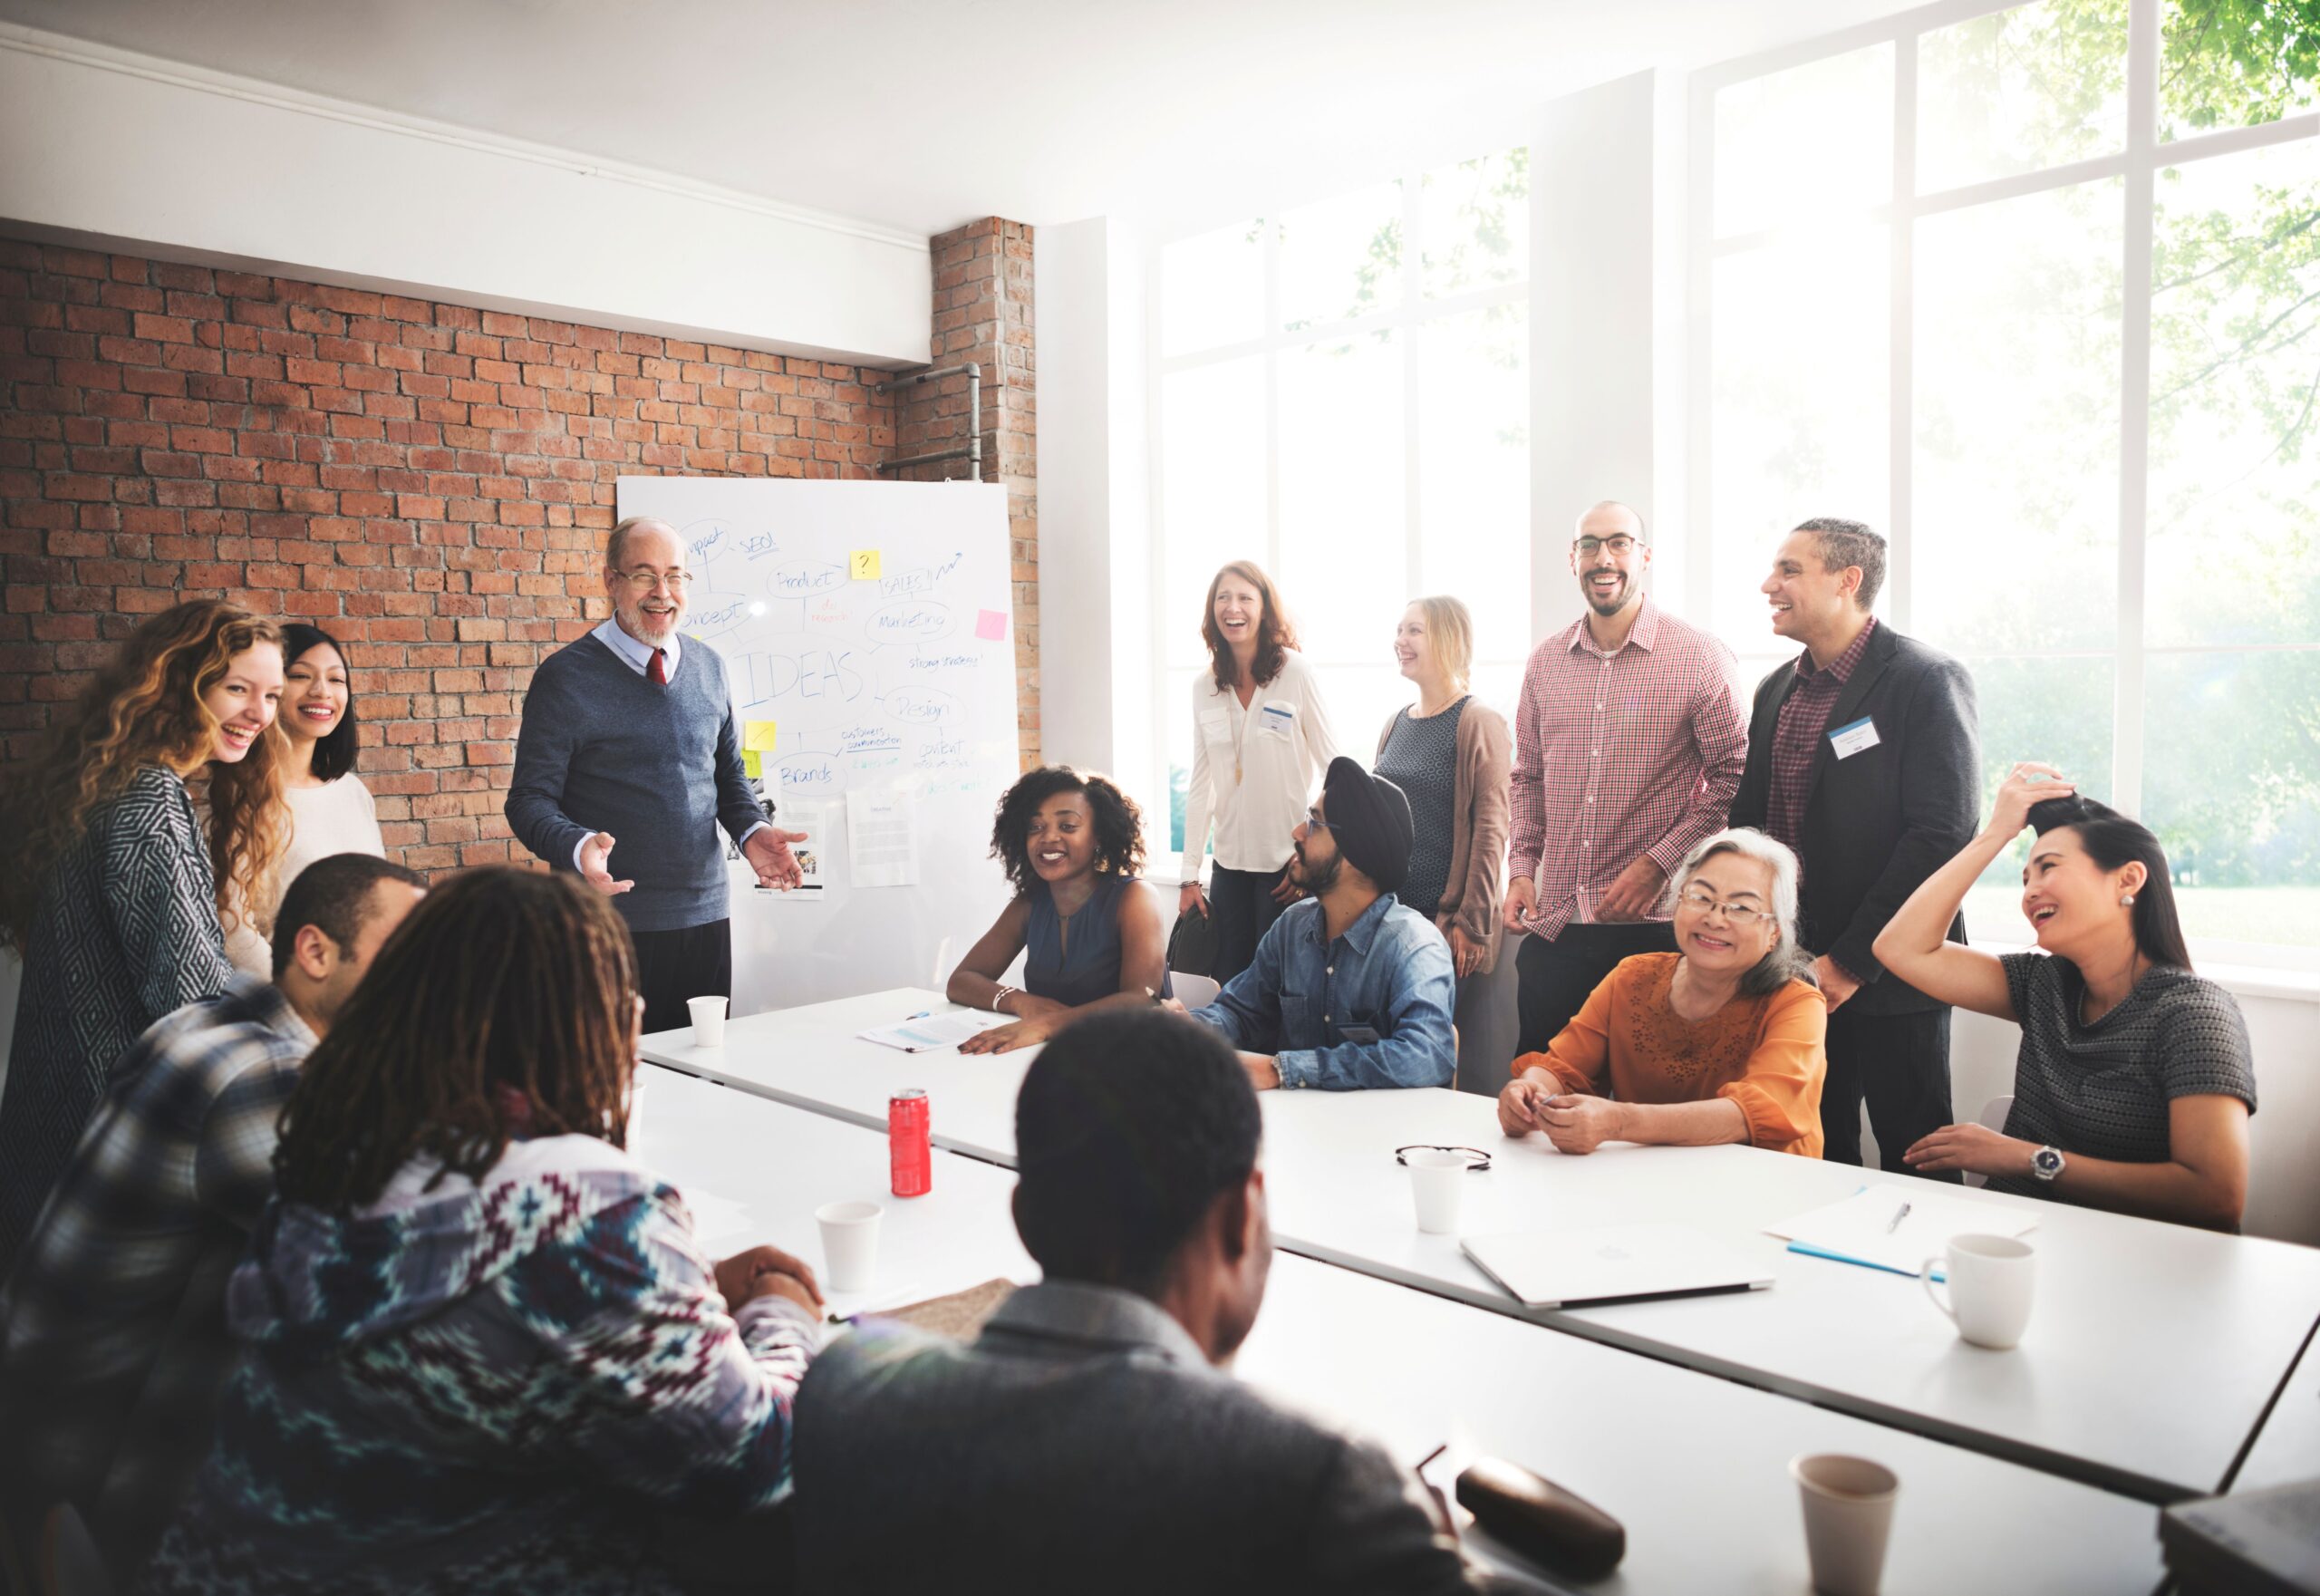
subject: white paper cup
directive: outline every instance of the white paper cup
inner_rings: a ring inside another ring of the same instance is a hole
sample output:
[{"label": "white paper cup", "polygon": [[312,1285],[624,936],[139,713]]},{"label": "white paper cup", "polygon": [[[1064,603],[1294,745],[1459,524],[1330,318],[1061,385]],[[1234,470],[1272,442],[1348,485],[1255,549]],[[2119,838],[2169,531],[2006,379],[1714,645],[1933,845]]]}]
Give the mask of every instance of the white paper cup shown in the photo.
[{"label": "white paper cup", "polygon": [[1877,1596],[1900,1483],[1891,1470],[1869,1459],[1842,1455],[1804,1455],[1793,1459],[1789,1469],[1800,1488],[1812,1588],[1823,1596]]},{"label": "white paper cup", "polygon": [[[2016,1347],[2025,1332],[2035,1298],[2035,1251],[2028,1243],[2015,1238],[1983,1234],[1963,1234],[1951,1239],[1944,1257],[1926,1260],[1920,1270],[1921,1283],[1934,1304],[1954,1321],[1961,1336],[1970,1343],[1996,1350]],[[1936,1291],[1930,1273],[1938,1262],[1945,1268],[1949,1301],[1945,1303]]]},{"label": "white paper cup", "polygon": [[870,1201],[846,1201],[825,1204],[817,1210],[826,1268],[822,1283],[831,1292],[850,1293],[870,1290],[875,1282],[877,1246],[883,1205]]},{"label": "white paper cup", "polygon": [[693,998],[688,1002],[693,1030],[693,1045],[701,1048],[717,1048],[722,1046],[729,1001],[726,997],[711,995]]},{"label": "white paper cup", "polygon": [[1463,1194],[1472,1159],[1466,1153],[1421,1147],[1402,1155],[1410,1175],[1418,1230],[1430,1234],[1457,1234]]}]

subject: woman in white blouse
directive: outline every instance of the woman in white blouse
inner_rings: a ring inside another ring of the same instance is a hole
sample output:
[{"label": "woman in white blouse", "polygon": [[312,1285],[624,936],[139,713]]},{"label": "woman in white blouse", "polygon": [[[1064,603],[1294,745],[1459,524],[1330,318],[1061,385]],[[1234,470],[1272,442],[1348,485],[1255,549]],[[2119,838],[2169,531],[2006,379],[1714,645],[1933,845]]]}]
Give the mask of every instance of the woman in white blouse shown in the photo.
[{"label": "woman in white blouse", "polygon": [[[372,797],[353,771],[357,751],[356,716],[343,650],[329,634],[308,624],[284,624],[285,684],[277,723],[290,748],[283,773],[283,790],[293,834],[278,863],[274,900],[276,904],[300,872],[315,860],[343,852],[386,856]],[[241,914],[227,928],[227,953],[237,967],[262,979],[273,976],[271,953],[266,933]]]},{"label": "woman in white blouse", "polygon": [[[1293,827],[1304,820],[1309,797],[1338,750],[1314,673],[1297,651],[1294,629],[1266,576],[1252,562],[1232,561],[1221,568],[1209,591],[1202,628],[1213,666],[1193,681],[1194,759],[1186,797],[1180,913],[1197,906],[1214,922],[1216,956],[1210,975],[1225,982],[1251,964],[1258,942],[1295,893],[1285,876]],[[1200,868],[1214,821],[1214,866],[1205,895],[1200,885]]]}]

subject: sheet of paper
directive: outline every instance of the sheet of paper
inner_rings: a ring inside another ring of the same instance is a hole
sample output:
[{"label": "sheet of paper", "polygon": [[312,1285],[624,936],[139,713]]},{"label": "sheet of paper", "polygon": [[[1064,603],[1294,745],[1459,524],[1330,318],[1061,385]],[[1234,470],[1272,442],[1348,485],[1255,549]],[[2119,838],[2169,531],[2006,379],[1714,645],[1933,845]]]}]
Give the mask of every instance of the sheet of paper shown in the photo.
[{"label": "sheet of paper", "polygon": [[962,1341],[974,1340],[988,1319],[1008,1300],[1016,1288],[1012,1281],[996,1278],[963,1291],[887,1311],[879,1316],[895,1320],[924,1331]]},{"label": "sheet of paper", "polygon": [[943,1014],[925,1016],[883,1028],[875,1028],[858,1033],[860,1039],[909,1052],[921,1052],[952,1048],[993,1025],[1011,1022],[1004,1016],[970,1010]]},{"label": "sheet of paper", "polygon": [[854,549],[849,552],[849,576],[855,580],[876,580],[882,576],[882,552],[877,549]]},{"label": "sheet of paper", "polygon": [[818,899],[830,878],[826,867],[828,857],[826,845],[832,818],[830,807],[822,803],[792,799],[782,802],[774,817],[774,825],[792,834],[804,833],[803,839],[791,842],[791,850],[800,867],[801,884],[785,892],[776,889],[759,889],[758,898],[780,902],[811,902]]},{"label": "sheet of paper", "polygon": [[1934,1183],[1912,1181],[1906,1184],[1873,1183],[1849,1197],[1766,1227],[1766,1233],[1789,1241],[1793,1248],[1914,1276],[1928,1259],[1941,1259],[1952,1237],[1970,1233],[2017,1237],[2036,1227],[2037,1215],[2029,1210],[1990,1204],[1970,1203],[1929,1190]]},{"label": "sheet of paper", "polygon": [[853,885],[856,888],[915,885],[920,878],[913,800],[908,794],[897,791],[871,792],[857,790],[846,794],[849,855]]},{"label": "sheet of paper", "polygon": [[1008,615],[1003,612],[982,608],[978,614],[976,634],[979,639],[989,641],[1003,641],[1007,633]]},{"label": "sheet of paper", "polygon": [[704,1249],[714,1252],[719,1243],[745,1235],[751,1228],[749,1211],[745,1204],[704,1190],[688,1182],[682,1189],[683,1201],[694,1218],[694,1235]]},{"label": "sheet of paper", "polygon": [[742,746],[746,752],[768,753],[776,751],[778,729],[776,721],[753,720],[745,722]]}]

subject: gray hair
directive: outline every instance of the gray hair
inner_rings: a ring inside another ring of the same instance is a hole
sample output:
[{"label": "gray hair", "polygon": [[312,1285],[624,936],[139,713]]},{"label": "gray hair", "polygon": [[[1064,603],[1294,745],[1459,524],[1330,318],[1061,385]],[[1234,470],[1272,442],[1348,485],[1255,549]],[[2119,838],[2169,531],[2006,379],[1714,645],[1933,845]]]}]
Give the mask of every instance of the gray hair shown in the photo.
[{"label": "gray hair", "polygon": [[678,530],[667,520],[655,516],[639,515],[622,519],[612,530],[607,540],[604,557],[607,569],[622,569],[627,540],[632,534],[647,527],[657,527],[668,531],[674,537]]},{"label": "gray hair", "polygon": [[1683,890],[1706,861],[1723,853],[1735,854],[1764,863],[1773,874],[1771,910],[1778,936],[1764,956],[1741,978],[1740,991],[1749,996],[1769,995],[1797,978],[1816,985],[1812,957],[1803,946],[1798,929],[1800,868],[1796,856],[1786,846],[1761,831],[1745,827],[1721,830],[1692,848],[1672,877],[1662,904],[1662,912],[1672,916]]}]

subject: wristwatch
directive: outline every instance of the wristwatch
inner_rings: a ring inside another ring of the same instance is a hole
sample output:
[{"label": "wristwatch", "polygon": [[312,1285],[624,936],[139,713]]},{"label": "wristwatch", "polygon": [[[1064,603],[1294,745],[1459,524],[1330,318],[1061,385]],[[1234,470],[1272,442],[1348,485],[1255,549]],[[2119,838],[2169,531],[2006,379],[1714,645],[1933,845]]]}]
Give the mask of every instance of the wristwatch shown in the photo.
[{"label": "wristwatch", "polygon": [[2050,1183],[2056,1179],[2065,1167],[2065,1159],[2060,1149],[2049,1144],[2040,1147],[2033,1154],[2032,1172],[2039,1181]]}]

